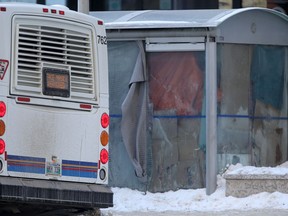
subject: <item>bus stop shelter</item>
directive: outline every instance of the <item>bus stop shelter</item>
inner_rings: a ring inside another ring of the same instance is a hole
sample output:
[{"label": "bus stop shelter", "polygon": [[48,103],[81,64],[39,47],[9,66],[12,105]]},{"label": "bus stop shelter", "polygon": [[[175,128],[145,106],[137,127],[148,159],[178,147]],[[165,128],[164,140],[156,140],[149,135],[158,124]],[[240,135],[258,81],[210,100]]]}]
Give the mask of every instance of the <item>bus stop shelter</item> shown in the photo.
[{"label": "bus stop shelter", "polygon": [[110,136],[110,186],[127,187],[155,192],[159,191],[176,190],[180,188],[198,188],[205,187],[208,195],[215,191],[217,174],[223,172],[228,164],[240,163],[244,165],[263,166],[275,166],[287,160],[287,121],[288,33],[288,17],[276,11],[262,8],[246,8],[244,9],[213,10],[149,11],[133,11],[91,12],[90,14],[104,20],[107,30],[109,67],[110,111],[111,119]]}]

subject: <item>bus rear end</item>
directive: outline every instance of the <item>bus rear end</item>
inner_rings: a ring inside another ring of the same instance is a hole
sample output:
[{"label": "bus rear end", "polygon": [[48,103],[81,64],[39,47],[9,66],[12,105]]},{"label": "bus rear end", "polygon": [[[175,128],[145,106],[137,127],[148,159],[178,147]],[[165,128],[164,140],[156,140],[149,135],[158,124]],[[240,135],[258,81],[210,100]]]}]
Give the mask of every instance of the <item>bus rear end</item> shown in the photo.
[{"label": "bus rear end", "polygon": [[27,204],[35,205],[40,204],[62,207],[109,207],[113,205],[113,194],[108,187],[109,141],[108,78],[106,37],[103,22],[90,16],[71,11],[63,7],[44,6],[28,4],[0,4],[1,33],[0,54],[0,191],[0,202],[8,204],[14,203],[18,205]]}]

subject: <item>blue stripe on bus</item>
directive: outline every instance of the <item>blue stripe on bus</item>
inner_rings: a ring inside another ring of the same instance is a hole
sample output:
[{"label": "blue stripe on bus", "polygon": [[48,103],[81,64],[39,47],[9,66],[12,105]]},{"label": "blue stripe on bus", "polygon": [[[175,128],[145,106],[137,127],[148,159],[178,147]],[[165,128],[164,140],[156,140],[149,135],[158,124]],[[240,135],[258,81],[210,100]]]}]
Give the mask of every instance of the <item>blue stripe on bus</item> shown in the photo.
[{"label": "blue stripe on bus", "polygon": [[[26,156],[11,155],[7,155],[7,157],[8,171],[41,174],[45,174],[45,162],[46,162],[45,158],[32,157]],[[76,161],[68,160],[62,160],[62,176],[82,177],[89,178],[97,178],[98,164],[99,163],[91,162]]]},{"label": "blue stripe on bus", "polygon": [[62,160],[62,175],[65,176],[81,177],[90,178],[97,178],[98,163],[88,162],[78,161],[66,160]]},{"label": "blue stripe on bus", "polygon": [[11,155],[7,155],[8,172],[9,171],[19,172],[32,173],[41,174],[45,174],[45,158],[31,157],[23,156]]},{"label": "blue stripe on bus", "polygon": [[[255,120],[288,120],[288,117],[286,116],[281,117],[273,116],[256,116],[250,115],[224,114],[219,114],[218,113],[217,118],[244,118]],[[206,118],[206,116],[204,115],[153,115],[153,118],[166,119],[193,119]],[[113,118],[122,118],[122,115],[120,114],[110,114],[110,117]]]}]

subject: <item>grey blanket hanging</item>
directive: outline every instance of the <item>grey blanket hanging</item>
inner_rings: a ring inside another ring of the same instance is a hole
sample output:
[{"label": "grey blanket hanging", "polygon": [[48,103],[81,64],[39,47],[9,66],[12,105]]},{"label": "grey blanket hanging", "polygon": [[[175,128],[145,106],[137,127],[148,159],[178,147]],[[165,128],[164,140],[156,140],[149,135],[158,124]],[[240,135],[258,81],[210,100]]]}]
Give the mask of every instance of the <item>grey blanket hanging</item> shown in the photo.
[{"label": "grey blanket hanging", "polygon": [[143,46],[139,42],[140,50],[129,85],[129,91],[121,107],[122,112],[121,131],[124,143],[132,163],[135,169],[135,173],[139,180],[143,182],[147,182],[147,175],[146,171],[147,161],[146,155],[147,147],[147,125],[147,103],[148,105],[147,96],[147,87],[145,69]]}]

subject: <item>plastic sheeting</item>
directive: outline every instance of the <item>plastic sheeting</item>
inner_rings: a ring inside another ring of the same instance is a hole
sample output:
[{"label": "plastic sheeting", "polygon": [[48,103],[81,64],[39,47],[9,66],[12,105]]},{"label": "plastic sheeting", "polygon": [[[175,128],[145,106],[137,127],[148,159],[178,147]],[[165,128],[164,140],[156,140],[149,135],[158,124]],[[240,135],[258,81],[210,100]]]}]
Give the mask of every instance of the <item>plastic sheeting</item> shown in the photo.
[{"label": "plastic sheeting", "polygon": [[147,155],[146,151],[147,147],[147,107],[148,103],[146,94],[147,90],[145,65],[144,52],[142,44],[138,43],[139,48],[140,46],[140,51],[137,56],[137,58],[131,79],[129,85],[129,91],[121,107],[122,111],[122,115],[121,130],[125,146],[135,169],[136,176],[138,177],[140,181],[145,182],[147,181],[147,174],[146,170],[147,162]]},{"label": "plastic sheeting", "polygon": [[283,95],[283,90],[284,66],[285,66],[284,62],[285,51],[283,47],[263,46],[255,46],[252,58],[251,73],[251,77],[253,92],[253,96],[257,99],[261,101],[266,104],[269,104],[277,109],[281,109],[282,105]]},{"label": "plastic sheeting", "polygon": [[148,56],[148,61],[150,77],[150,98],[153,104],[155,110],[175,110],[177,115],[198,115],[201,111],[202,107],[203,89],[204,82],[203,75],[204,72],[198,67],[197,60],[192,52],[163,52],[159,53],[150,53]]},{"label": "plastic sheeting", "polygon": [[[141,190],[158,191],[175,190],[181,188],[200,188],[205,186],[205,150],[206,146],[205,133],[205,52],[201,51],[181,52],[150,52],[144,53],[141,43],[134,41],[109,42],[109,62],[110,108],[111,119],[110,132],[110,186],[136,188]],[[245,165],[268,166],[274,166],[287,160],[287,86],[288,60],[287,49],[279,46],[266,46],[235,44],[217,44],[217,74],[218,94],[217,141],[218,171],[225,169],[226,165],[240,163]]]},{"label": "plastic sheeting", "polygon": [[205,124],[202,128],[203,118],[202,107],[203,101],[205,61],[204,52],[159,52],[155,53],[148,53],[147,57],[147,61],[149,76],[149,98],[153,108],[152,153],[153,168],[150,186],[150,191],[160,191],[175,190],[178,188],[197,188],[204,187],[205,183],[204,181],[205,165],[204,153],[199,147],[201,136],[205,131]]},{"label": "plastic sheeting", "polygon": [[[123,142],[130,138],[123,138],[121,130],[123,130],[121,126],[122,119],[122,104],[125,100],[127,104],[127,95],[129,94],[129,90],[136,89],[135,84],[131,89],[131,80],[132,83],[140,81],[136,78],[131,79],[134,73],[140,51],[139,44],[135,41],[116,42],[109,42],[108,45],[109,76],[109,91],[110,115],[111,119],[110,126],[110,141],[109,150],[110,154],[109,177],[109,186],[135,188],[141,190],[146,190],[146,185],[139,181],[139,179],[135,174],[135,168],[132,163],[133,157],[132,146],[127,152],[127,142]],[[139,164],[139,158],[135,157],[135,162]],[[142,167],[140,172],[142,176]],[[135,106],[133,104],[131,109]],[[124,116],[128,114],[127,112]],[[126,133],[130,136],[128,132]]]},{"label": "plastic sheeting", "polygon": [[287,62],[287,55],[285,51],[285,47],[269,46],[254,46],[253,51],[251,69],[252,100],[251,107],[251,130],[252,160],[252,164],[258,166],[275,166],[280,164],[287,160],[287,78],[287,63],[285,65],[285,57]]},{"label": "plastic sheeting", "polygon": [[287,48],[278,46],[222,44],[218,46],[219,71],[218,69],[219,85],[222,96],[218,106],[218,166],[220,172],[228,164],[242,163],[244,165],[267,166],[275,166],[287,160],[287,71]]}]

